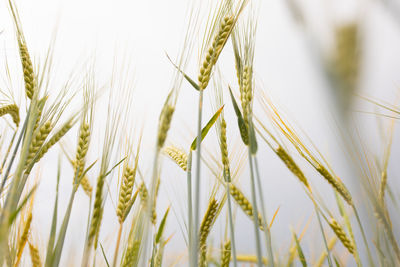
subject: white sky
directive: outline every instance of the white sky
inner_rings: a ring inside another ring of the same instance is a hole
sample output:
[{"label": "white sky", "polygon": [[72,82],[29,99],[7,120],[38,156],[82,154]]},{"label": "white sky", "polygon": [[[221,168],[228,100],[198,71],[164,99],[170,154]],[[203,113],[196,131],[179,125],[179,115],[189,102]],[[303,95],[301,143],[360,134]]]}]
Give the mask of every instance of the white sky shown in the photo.
[{"label": "white sky", "polygon": [[[173,68],[165,56],[165,51],[174,58],[178,55],[185,28],[184,24],[188,0],[158,0],[138,1],[110,0],[19,0],[17,5],[30,52],[36,60],[43,58],[55,28],[57,32],[54,60],[57,77],[65,77],[74,68],[95,57],[97,78],[100,84],[109,78],[116,54],[121,64],[124,60],[130,62],[135,88],[131,117],[133,123],[145,124],[142,166],[144,174],[149,174],[158,115],[171,83]],[[400,24],[387,9],[376,1],[334,1],[298,0],[305,12],[310,31],[308,37],[299,25],[295,24],[283,1],[261,1],[260,7],[256,51],[255,69],[257,80],[272,96],[285,113],[305,131],[341,174],[350,174],[345,168],[346,160],[342,155],[343,147],[338,146],[328,108],[330,104],[327,85],[313,57],[313,51],[308,44],[313,41],[328,48],[331,41],[331,30],[335,22],[346,21],[358,16],[363,26],[363,39],[364,63],[361,76],[361,93],[394,103],[400,83]],[[311,204],[296,181],[260,139],[260,162],[269,217],[280,206],[280,210],[273,229],[276,248],[285,248],[290,240],[289,225],[297,227],[313,215]],[[185,188],[184,175],[169,160],[165,160],[163,181],[160,199],[160,215],[170,201],[175,208],[169,221],[168,235],[174,233],[173,241],[168,245],[169,257],[175,257],[184,251],[184,245],[178,222],[182,222],[182,213]],[[38,231],[38,238],[42,246],[46,245],[53,201],[57,153],[44,159],[41,183],[35,206],[34,229]],[[195,128],[197,93],[184,81],[170,134],[172,142],[187,148],[194,136]],[[63,255],[63,262],[69,262],[81,257],[81,249],[84,237],[88,199],[80,190],[76,199],[65,246],[69,248]],[[0,57],[2,61],[6,55],[18,78],[20,70],[18,65],[18,52],[11,18],[5,1],[0,1]],[[111,258],[117,221],[109,202],[100,236]],[[252,229],[249,220],[238,211],[237,230],[238,250],[249,253],[253,251],[247,229]],[[229,44],[222,55],[220,64],[225,80],[231,84],[235,82],[232,51]],[[71,187],[70,177],[66,174],[62,176],[60,213],[64,211]],[[374,116],[361,114],[366,130],[376,126]],[[196,77],[197,61],[197,49],[194,53],[189,69],[191,76]],[[379,148],[374,131],[365,131],[373,149]],[[322,187],[321,192],[329,192],[328,199],[332,197],[328,186],[313,176],[312,183]],[[101,141],[95,140],[92,145],[90,157],[94,160]],[[237,133],[231,129],[229,138],[231,147],[238,142]],[[392,160],[399,158],[399,143],[394,141]],[[246,168],[240,182],[244,189],[249,189]],[[96,114],[101,121],[106,114],[100,103]],[[206,108],[204,120],[210,116],[209,97],[206,93]],[[215,139],[205,143],[213,153],[217,143]],[[224,219],[216,223],[216,229],[223,229]],[[355,184],[346,177],[341,178],[353,188]],[[310,249],[319,248],[321,243],[315,244],[309,242]],[[229,100],[225,112],[233,114]],[[392,174],[398,173],[400,169],[390,165]],[[310,238],[319,237],[318,233],[309,231]],[[232,128],[236,127],[233,116],[226,115],[232,122]],[[16,89],[22,84],[22,80],[15,80]],[[209,189],[204,189],[202,197],[206,199]],[[70,134],[69,143],[75,142],[74,136]],[[112,200],[116,199],[116,192],[111,192]],[[315,175],[311,170],[306,169],[306,174]],[[221,234],[217,232],[214,238],[218,240]]]}]

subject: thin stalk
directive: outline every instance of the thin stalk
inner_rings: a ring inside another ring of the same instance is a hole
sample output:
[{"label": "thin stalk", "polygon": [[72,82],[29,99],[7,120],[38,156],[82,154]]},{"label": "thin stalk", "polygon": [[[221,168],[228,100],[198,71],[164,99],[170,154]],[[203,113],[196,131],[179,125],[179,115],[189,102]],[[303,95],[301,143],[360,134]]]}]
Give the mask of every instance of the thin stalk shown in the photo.
[{"label": "thin stalk", "polygon": [[228,207],[228,219],[230,231],[231,245],[233,262],[233,266],[236,267],[237,267],[237,256],[236,251],[235,238],[234,229],[232,212],[231,197],[229,187],[230,182],[227,182],[226,184],[226,188]]},{"label": "thin stalk", "polygon": [[203,90],[200,90],[199,94],[198,115],[197,144],[196,167],[195,195],[194,222],[194,238],[193,245],[191,249],[192,255],[192,262],[191,267],[197,267],[198,265],[197,257],[195,256],[199,250],[199,227],[200,205],[200,174],[201,164],[200,166],[201,158],[201,133],[202,117],[203,95]]},{"label": "thin stalk", "polygon": [[359,226],[361,231],[363,240],[367,250],[368,258],[370,266],[375,266],[374,261],[373,261],[371,253],[369,248],[367,239],[362,225],[361,222],[359,215],[356,208],[353,203],[352,207],[354,212]]},{"label": "thin stalk", "polygon": [[250,169],[250,176],[251,184],[253,212],[253,216],[254,230],[256,241],[256,248],[258,267],[262,267],[262,258],[261,243],[259,231],[258,214],[257,202],[256,193],[255,183],[253,166],[252,161],[252,157],[250,149],[250,147],[248,147],[248,154]]},{"label": "thin stalk", "polygon": [[331,258],[331,255],[326,238],[325,236],[323,227],[320,216],[320,212],[313,198],[312,197],[313,204],[314,202],[314,207],[316,212],[319,225],[320,229],[323,239],[324,243],[327,253],[327,257],[328,263],[330,267],[334,267],[333,266]]},{"label": "thin stalk", "polygon": [[262,188],[263,188],[261,182],[259,170],[257,157],[255,155],[254,160],[256,173],[257,183],[259,189],[259,196],[261,204],[262,213],[264,220],[265,225],[264,228],[268,248],[269,258],[269,262],[271,262],[271,266],[274,267],[274,260],[272,248],[272,240],[270,230],[267,221],[266,209],[264,203],[264,198]]},{"label": "thin stalk", "polygon": [[4,159],[0,169],[0,174],[2,173],[8,157],[9,153],[10,153],[15,140],[16,134],[17,136],[18,128],[16,128],[14,132],[13,136],[9,144],[8,148],[4,157]]},{"label": "thin stalk", "polygon": [[120,223],[120,225],[118,233],[116,246],[114,254],[113,265],[111,266],[115,267],[116,265],[119,247],[122,233],[123,223]]},{"label": "thin stalk", "polygon": [[29,111],[24,122],[24,124],[19,136],[17,142],[10,160],[10,162],[7,169],[2,181],[2,183],[0,189],[0,194],[1,194],[4,188],[7,178],[9,174],[14,161],[19,147],[21,142],[24,135],[24,133],[27,127],[30,112]]},{"label": "thin stalk", "polygon": [[187,184],[188,204],[188,243],[189,251],[189,262],[192,262],[192,258],[193,256],[190,249],[193,245],[193,239],[192,235],[193,227],[193,221],[192,200],[192,179],[191,175],[192,163],[192,153],[191,149],[188,156],[187,167]]}]

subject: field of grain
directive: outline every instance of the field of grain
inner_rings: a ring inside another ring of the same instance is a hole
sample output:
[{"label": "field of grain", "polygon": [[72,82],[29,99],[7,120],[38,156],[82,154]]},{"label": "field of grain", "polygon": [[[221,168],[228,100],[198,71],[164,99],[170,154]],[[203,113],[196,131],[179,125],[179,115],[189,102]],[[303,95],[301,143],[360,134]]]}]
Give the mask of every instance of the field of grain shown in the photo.
[{"label": "field of grain", "polygon": [[400,4],[395,1],[337,1],[287,0],[275,3],[258,0],[189,0],[135,2],[100,0],[49,1],[3,0],[0,6],[0,40],[4,45],[0,57],[0,266],[125,266],[188,266],[192,267],[285,266],[400,266],[400,195],[399,168],[396,163],[400,155],[397,126],[400,117],[399,96],[400,74]]}]

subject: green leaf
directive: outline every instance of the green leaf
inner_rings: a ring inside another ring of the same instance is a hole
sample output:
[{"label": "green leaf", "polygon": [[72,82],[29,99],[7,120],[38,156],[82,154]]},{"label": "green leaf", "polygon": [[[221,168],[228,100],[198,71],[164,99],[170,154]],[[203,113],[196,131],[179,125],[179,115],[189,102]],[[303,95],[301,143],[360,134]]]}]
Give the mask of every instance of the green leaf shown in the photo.
[{"label": "green leaf", "polygon": [[[201,134],[201,141],[204,140],[205,137],[211,128],[217,120],[221,113],[224,107],[223,105],[212,117],[208,122],[204,128],[202,129]],[[193,141],[191,145],[191,150],[195,150],[197,146],[197,136]]]},{"label": "green leaf", "polygon": [[29,192],[25,198],[24,198],[22,202],[17,208],[11,215],[9,221],[9,225],[11,225],[15,219],[27,202],[33,194],[37,187],[37,185],[35,185]]},{"label": "green leaf", "polygon": [[102,254],[106,263],[107,267],[110,267],[109,263],[105,254],[104,249],[101,243],[100,244],[101,249],[102,253]]},{"label": "green leaf", "polygon": [[155,240],[157,244],[159,243],[163,233],[165,227],[166,221],[170,208],[169,206],[165,213],[160,223],[157,233],[156,238]]},{"label": "green leaf", "polygon": [[229,90],[233,106],[235,113],[237,117],[238,124],[240,133],[242,140],[245,145],[249,145],[248,131],[244,121],[243,117],[236,101],[233,95],[230,87],[229,86]]},{"label": "green leaf", "polygon": [[250,131],[250,150],[251,154],[255,155],[257,151],[258,147],[255,133],[254,128],[254,127],[251,122],[249,125]]},{"label": "green leaf", "polygon": [[307,267],[307,265],[305,257],[302,249],[300,245],[300,241],[298,240],[297,236],[294,231],[293,234],[293,236],[295,240],[296,246],[296,247],[300,261],[303,267]]},{"label": "green leaf", "polygon": [[168,55],[167,53],[166,55],[167,57],[171,63],[184,77],[193,87],[195,89],[198,91],[200,91],[200,86],[185,73],[172,61]]}]

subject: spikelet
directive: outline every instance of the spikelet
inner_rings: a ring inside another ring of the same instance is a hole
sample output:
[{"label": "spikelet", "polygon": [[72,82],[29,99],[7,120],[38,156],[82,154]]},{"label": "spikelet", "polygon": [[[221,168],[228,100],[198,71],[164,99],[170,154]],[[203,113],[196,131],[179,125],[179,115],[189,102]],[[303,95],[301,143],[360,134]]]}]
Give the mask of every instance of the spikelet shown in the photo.
[{"label": "spikelet", "polygon": [[[80,179],[84,171],[85,165],[85,158],[88,151],[90,134],[90,127],[88,123],[83,122],[81,126],[79,136],[77,149],[75,163],[74,161],[75,168],[74,179]],[[75,180],[74,183],[76,182]]]},{"label": "spikelet", "polygon": [[104,185],[104,181],[105,177],[103,175],[99,175],[97,182],[95,195],[95,199],[94,203],[93,210],[90,227],[89,229],[88,240],[88,244],[89,248],[92,245],[94,237],[98,232],[99,231],[103,207],[102,206],[102,201],[103,197],[102,194]]},{"label": "spikelet", "polygon": [[[254,219],[253,214],[253,207],[251,203],[237,187],[231,183],[229,185],[230,192],[232,196],[237,203],[241,208],[245,214],[249,216],[252,221]],[[263,222],[262,218],[260,214],[258,214],[258,221],[260,229],[263,230]]]},{"label": "spikelet", "polygon": [[32,139],[29,149],[28,155],[25,166],[26,168],[30,164],[41,147],[50,132],[52,128],[52,125],[50,121],[46,121],[40,128]]},{"label": "spikelet", "polygon": [[250,66],[244,66],[243,73],[243,82],[240,91],[241,102],[243,113],[243,117],[247,130],[249,126],[249,115],[251,111],[252,91],[252,70]]},{"label": "spikelet", "polygon": [[136,240],[135,240],[132,245],[129,245],[125,253],[124,259],[122,265],[120,266],[124,267],[127,267],[134,266],[138,259],[138,257],[140,246],[140,241]]},{"label": "spikelet", "polygon": [[19,40],[18,41],[19,48],[24,78],[26,95],[30,99],[32,99],[34,92],[37,88],[36,87],[36,80],[35,75],[33,69],[33,65],[26,45],[23,41]]},{"label": "spikelet", "polygon": [[348,237],[346,233],[336,220],[333,218],[332,217],[329,223],[330,226],[338,238],[351,254],[354,254],[354,246],[352,242]]},{"label": "spikelet", "polygon": [[148,195],[148,191],[143,181],[139,186],[138,188],[139,190],[139,195],[141,199],[143,205],[145,206],[147,205]]},{"label": "spikelet", "polygon": [[19,113],[19,109],[17,105],[13,104],[9,104],[11,105],[7,105],[0,108],[0,117],[6,115],[4,114],[9,114],[12,118],[14,123],[18,126],[20,121]]},{"label": "spikelet", "polygon": [[131,168],[127,165],[124,170],[123,177],[122,182],[121,180],[121,185],[118,204],[117,209],[117,215],[119,219],[119,221],[121,224],[124,220],[125,215],[127,207],[128,204],[131,199],[132,195],[133,187],[135,179],[135,170]]},{"label": "spikelet", "polygon": [[224,244],[221,257],[221,267],[229,267],[230,260],[231,256],[231,241],[229,240]]},{"label": "spikelet", "polygon": [[153,224],[154,225],[155,225],[157,221],[156,204],[158,193],[161,179],[159,177],[156,182],[156,186],[155,191],[154,200],[152,204],[152,208],[151,213],[152,211],[151,221]]},{"label": "spikelet", "polygon": [[326,168],[319,164],[318,165],[316,169],[327,181],[345,200],[349,205],[353,205],[352,198],[349,191],[348,190],[342,182],[332,176]]},{"label": "spikelet", "polygon": [[173,146],[168,146],[170,147],[165,148],[164,151],[175,163],[185,171],[187,170],[187,154],[181,150]]},{"label": "spikelet", "polygon": [[157,251],[155,258],[155,265],[153,266],[157,267],[161,267],[162,266],[162,262],[164,251],[165,243],[160,246],[160,247]]},{"label": "spikelet", "polygon": [[31,257],[32,267],[41,267],[42,265],[41,259],[40,258],[40,254],[38,248],[34,246],[30,241],[29,243],[30,255]]},{"label": "spikelet", "polygon": [[227,143],[226,130],[227,126],[225,121],[223,117],[221,120],[220,129],[220,146],[222,161],[222,163],[224,167],[224,178],[227,179],[226,182],[230,182],[230,172],[229,161]]},{"label": "spikelet", "polygon": [[234,25],[234,17],[225,17],[222,21],[218,32],[214,38],[211,46],[206,53],[203,63],[200,69],[200,73],[198,77],[199,82],[200,90],[204,90],[207,86],[209,82],[211,73],[213,67],[216,63],[221,52],[225,44],[228,39]]},{"label": "spikelet", "polygon": [[201,248],[201,245],[206,243],[207,236],[208,236],[211,230],[212,224],[213,224],[216,217],[217,210],[218,206],[218,203],[214,198],[210,200],[208,207],[201,223],[199,235],[199,240],[200,246]]},{"label": "spikelet", "polygon": [[379,191],[379,199],[383,204],[384,200],[385,191],[387,184],[387,173],[386,171],[382,171],[381,177],[381,181]]},{"label": "spikelet", "polygon": [[25,222],[24,226],[23,231],[19,240],[18,241],[17,250],[17,254],[16,261],[14,266],[18,266],[21,259],[22,254],[25,246],[27,242],[30,228],[32,220],[32,212],[29,212],[29,214],[26,221]]},{"label": "spikelet", "polygon": [[280,145],[276,150],[275,152],[291,172],[308,188],[309,186],[308,182],[306,178],[301,170],[290,155],[288,154],[286,150],[284,150]]},{"label": "spikelet", "polygon": [[174,107],[170,105],[166,105],[161,114],[160,118],[160,122],[158,132],[157,145],[158,149],[161,149],[164,145],[171,122],[173,114],[175,109]]},{"label": "spikelet", "polygon": [[[348,23],[348,24],[340,26],[337,28],[335,33],[336,49],[334,57],[334,63],[335,71],[338,77],[341,81],[346,91],[350,91],[355,89],[357,81],[358,75],[359,64],[358,39],[358,25],[355,23]],[[343,97],[348,97],[350,92],[349,92]]]},{"label": "spikelet", "polygon": [[207,265],[207,245],[205,244],[200,244],[200,252],[199,263],[199,267],[206,267]]},{"label": "spikelet", "polygon": [[42,147],[38,153],[36,158],[35,161],[36,162],[37,162],[47,153],[49,149],[57,143],[72,127],[74,125],[70,122],[68,122],[51,137]]},{"label": "spikelet", "polygon": [[90,197],[92,194],[93,189],[90,182],[89,178],[85,175],[81,178],[80,184],[82,187],[82,188],[86,194]]}]

